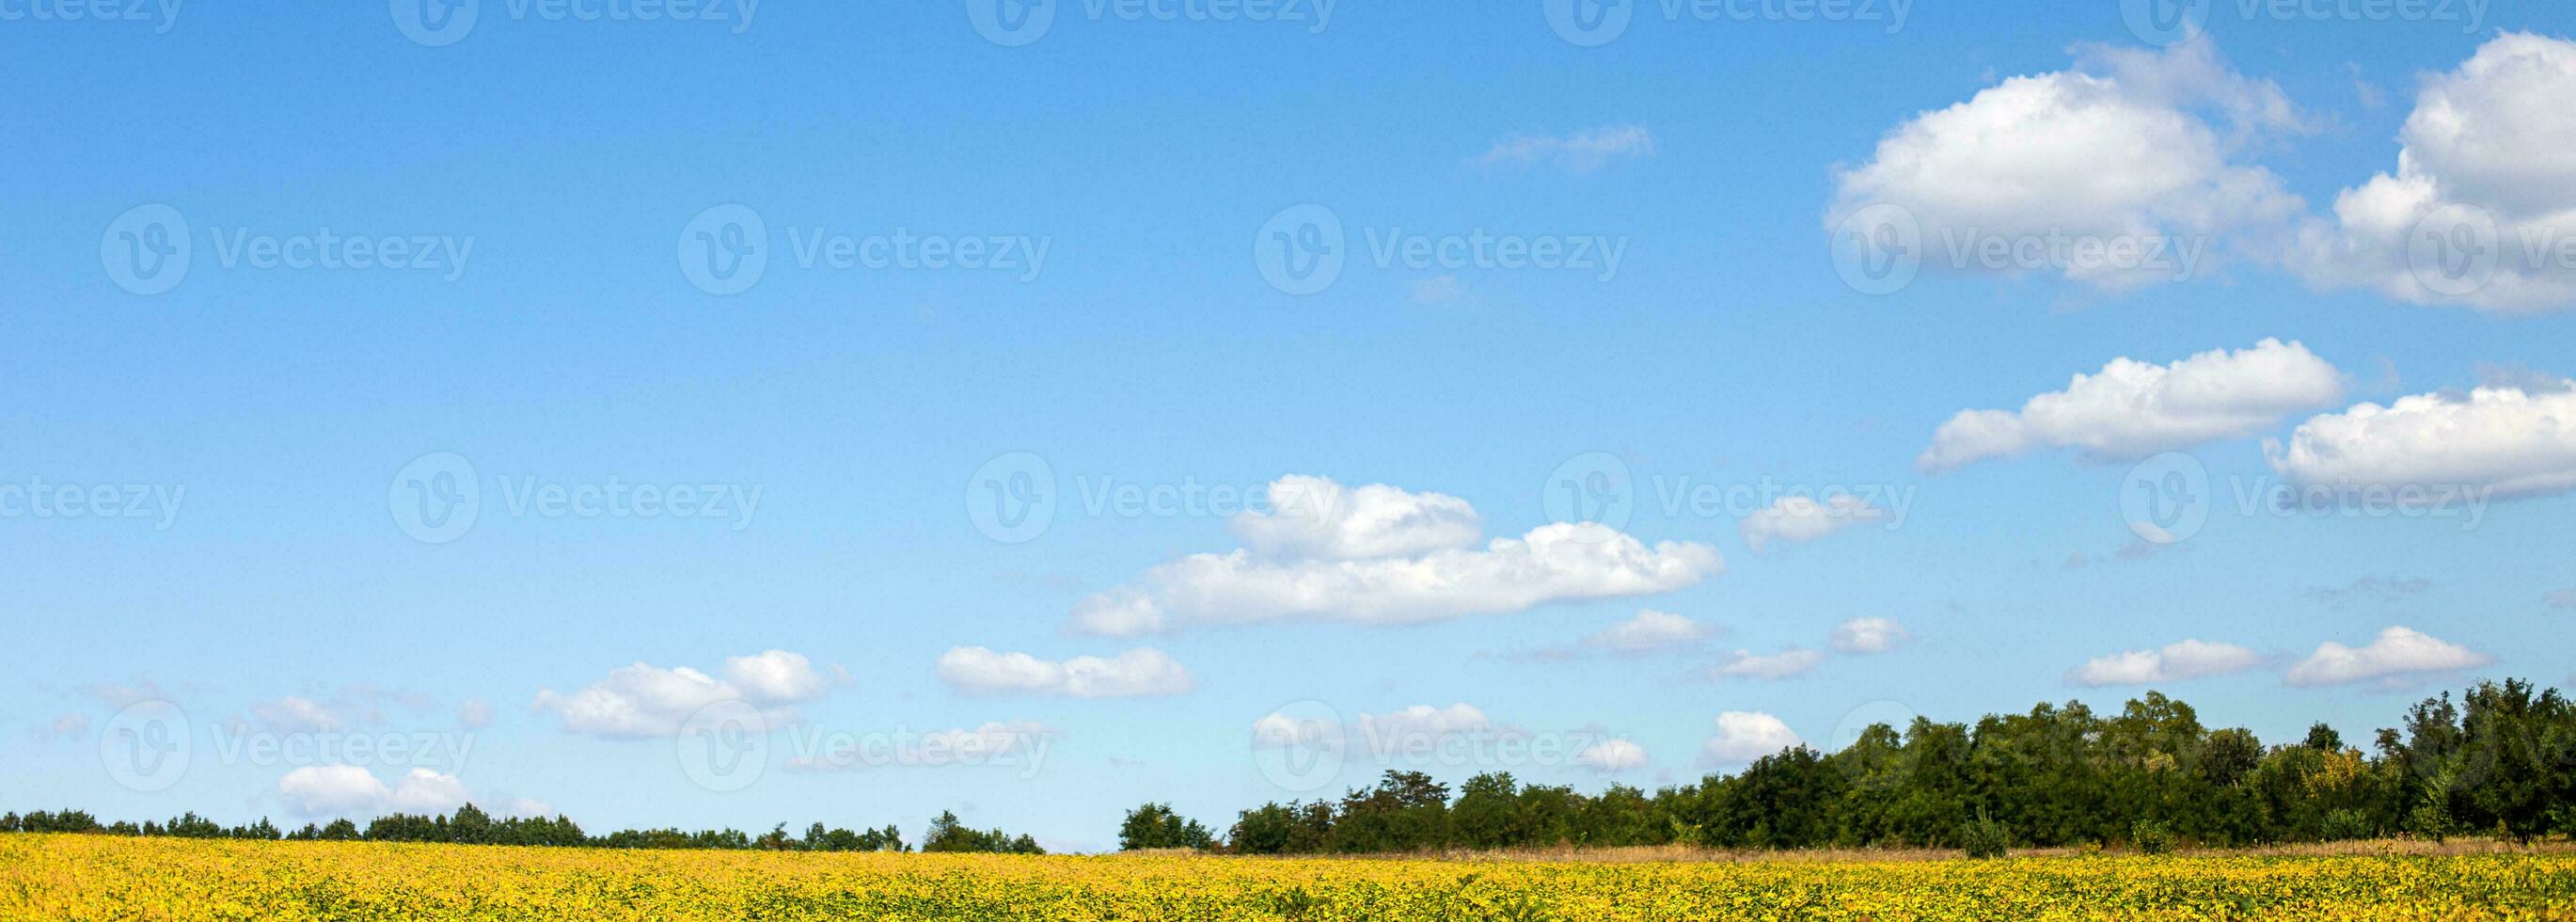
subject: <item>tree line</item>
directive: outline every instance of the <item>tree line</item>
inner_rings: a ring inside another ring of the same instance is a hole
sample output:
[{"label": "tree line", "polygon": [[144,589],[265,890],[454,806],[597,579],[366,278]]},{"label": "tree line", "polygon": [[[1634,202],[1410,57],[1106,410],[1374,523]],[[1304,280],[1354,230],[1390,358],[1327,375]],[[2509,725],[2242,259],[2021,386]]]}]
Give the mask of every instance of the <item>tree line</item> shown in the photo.
[{"label": "tree line", "polygon": [[1216,848],[1242,854],[1369,853],[1554,846],[1601,847],[1677,844],[1727,848],[1938,847],[1997,852],[2006,844],[2041,847],[2116,842],[2155,852],[2183,840],[2228,847],[2408,835],[2438,840],[2452,835],[2487,834],[2524,843],[2547,834],[2576,835],[2576,706],[2558,692],[2510,679],[2416,702],[2363,751],[2320,722],[2296,742],[2266,747],[2246,728],[2206,728],[2190,705],[2153,692],[2106,716],[2074,701],[1962,725],[1916,718],[1906,728],[1872,725],[1839,753],[1794,746],[1757,760],[1741,771],[1648,792],[1621,784],[1591,795],[1563,786],[1522,783],[1507,773],[1476,774],[1455,789],[1421,772],[1388,770],[1376,784],[1332,799],[1267,803],[1241,812],[1222,840],[1158,802],[1130,811],[1121,829],[1121,848]]},{"label": "tree line", "polygon": [[[0,814],[0,832],[67,833],[210,839],[241,839],[275,841],[351,841],[650,849],[698,849],[845,852],[913,852],[895,825],[857,831],[813,823],[801,838],[790,834],[783,823],[757,837],[732,828],[690,831],[673,828],[623,830],[592,837],[566,816],[496,818],[469,802],[447,815],[394,814],[375,818],[363,827],[346,817],[283,832],[265,817],[248,826],[226,827],[190,812],[165,822],[101,824],[93,815],[81,810]],[[931,823],[918,849],[925,853],[974,852],[1045,854],[1031,836],[968,828],[951,812],[945,811]]]}]

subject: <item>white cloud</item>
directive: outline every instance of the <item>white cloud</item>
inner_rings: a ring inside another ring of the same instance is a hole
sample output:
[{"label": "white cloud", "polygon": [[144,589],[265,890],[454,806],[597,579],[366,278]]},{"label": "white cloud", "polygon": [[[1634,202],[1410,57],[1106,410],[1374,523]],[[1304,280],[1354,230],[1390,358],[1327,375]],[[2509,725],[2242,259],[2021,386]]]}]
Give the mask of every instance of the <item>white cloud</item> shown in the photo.
[{"label": "white cloud", "polygon": [[611,671],[605,679],[568,694],[542,689],[534,703],[538,709],[558,713],[565,730],[604,737],[637,738],[675,735],[694,713],[720,702],[738,702],[758,708],[761,717],[773,725],[793,723],[794,714],[780,706],[810,699],[820,694],[820,682],[803,656],[774,650],[754,656],[729,658],[725,669],[729,682],[688,667],[661,668],[640,662]]},{"label": "white cloud", "polygon": [[2020,454],[2034,447],[2074,448],[2088,461],[2127,461],[2219,440],[2251,436],[2278,424],[2286,415],[2335,403],[2343,395],[2341,372],[2297,343],[2266,338],[2248,350],[2212,350],[2163,366],[2117,357],[2093,375],[2076,374],[2067,388],[2031,397],[2018,413],[1998,410],[1963,410],[1940,428],[1916,464],[1931,472],[1952,469],[1980,459]]},{"label": "white cloud", "polygon": [[1770,655],[1757,655],[1742,649],[1734,651],[1724,663],[1711,669],[1709,674],[1718,678],[1749,678],[1776,681],[1803,675],[1820,663],[1824,657],[1822,653],[1795,647],[1791,647]]},{"label": "white cloud", "polygon": [[1026,694],[1086,698],[1161,696],[1183,693],[1194,689],[1194,679],[1186,668],[1158,649],[1146,648],[1131,649],[1112,658],[1081,656],[1060,662],[1045,660],[1021,652],[999,653],[983,647],[960,647],[949,650],[938,659],[937,672],[942,681],[963,692],[982,695]]},{"label": "white cloud", "polygon": [[[1323,514],[1245,516],[1233,524],[1248,546],[1231,552],[1193,554],[1151,569],[1136,582],[1087,597],[1075,607],[1070,626],[1079,633],[1130,636],[1193,626],[1307,619],[1373,624],[1410,623],[1522,610],[1555,602],[1660,594],[1690,585],[1723,570],[1722,559],[1713,548],[1689,542],[1663,542],[1650,548],[1635,538],[1594,525],[1557,523],[1537,527],[1520,538],[1497,538],[1474,548],[1473,510],[1454,498],[1381,487],[1339,491],[1343,499],[1327,507],[1302,499],[1304,509],[1328,508]],[[1285,478],[1280,483],[1331,483],[1317,478]],[[1320,496],[1311,485],[1300,497]]]},{"label": "white cloud", "polygon": [[1693,646],[1717,633],[1716,628],[1689,618],[1652,609],[1642,609],[1635,618],[1614,624],[1584,638],[1582,642],[1585,646],[1625,653],[1641,653]]},{"label": "white cloud", "polygon": [[306,698],[290,696],[275,701],[255,703],[252,707],[253,716],[265,730],[277,733],[306,733],[325,732],[341,728],[344,724],[343,720],[326,706]]},{"label": "white cloud", "polygon": [[758,655],[730,657],[726,661],[725,673],[729,681],[743,689],[748,696],[767,702],[796,702],[813,700],[826,692],[827,680],[803,655],[773,648]]},{"label": "white cloud", "polygon": [[1852,618],[1836,626],[1830,634],[1829,643],[1835,650],[1846,654],[1861,655],[1885,653],[1903,646],[1911,640],[1910,632],[1901,624],[1892,619],[1879,617]]},{"label": "white cloud", "polygon": [[1563,136],[1515,136],[1499,142],[1473,162],[1480,167],[1523,167],[1544,163],[1572,173],[1590,172],[1619,159],[1653,157],[1657,151],[1650,131],[1641,126],[1623,125],[1590,129]]},{"label": "white cloud", "polygon": [[[2454,71],[2428,76],[2403,129],[2395,174],[2382,173],[2337,195],[2333,221],[2313,220],[2302,228],[2290,262],[2314,285],[2363,285],[2414,303],[2458,303],[2506,313],[2576,307],[2576,259],[2567,258],[2576,235],[2576,105],[2576,42],[2518,32],[2494,37]],[[2467,263],[2440,264],[2442,254],[2425,236],[2458,233],[2463,218],[2472,221],[2473,244],[2496,255],[2492,278],[2469,274]]]},{"label": "white cloud", "polygon": [[1764,551],[1774,541],[1801,543],[1818,539],[1841,529],[1886,518],[1888,513],[1850,494],[1828,496],[1822,503],[1812,497],[1797,495],[1783,497],[1767,507],[1743,518],[1739,523],[1739,532],[1748,545],[1757,552]]},{"label": "white cloud", "polygon": [[1711,767],[1741,765],[1798,745],[1802,741],[1784,722],[1767,713],[1730,711],[1720,714],[1716,721],[1717,732],[1704,742],[1701,755],[1703,764]]},{"label": "white cloud", "polygon": [[2287,446],[2266,444],[2271,466],[2298,485],[2491,489],[2498,499],[2562,493],[2576,487],[2576,391],[2533,392],[2517,387],[2478,387],[2465,396],[2439,393],[2402,397],[2386,407],[2366,402],[2343,412],[2317,416],[2296,427]]},{"label": "white cloud", "polygon": [[[2010,78],[1946,109],[1922,113],[1882,138],[1869,162],[1839,174],[1829,227],[1870,204],[1902,205],[1921,226],[1925,265],[1955,266],[1961,270],[2053,273],[2108,289],[2180,280],[2219,255],[2187,250],[2251,228],[2279,233],[2304,206],[2270,171],[2246,161],[2256,139],[2302,128],[2301,119],[2272,82],[2248,80],[2232,71],[2205,39],[2157,53],[2080,45],[2075,69]],[[1951,256],[1955,249],[1989,240],[2170,241],[2165,265],[2147,263],[2145,250],[2126,258],[2074,249],[1999,265]]]},{"label": "white cloud", "polygon": [[492,724],[496,716],[494,708],[485,700],[477,698],[464,701],[458,706],[457,719],[459,725],[469,730],[481,729]]},{"label": "white cloud", "polygon": [[1325,477],[1290,475],[1267,486],[1268,510],[1244,512],[1231,519],[1230,528],[1250,552],[1269,560],[1355,560],[1417,556],[1435,551],[1471,548],[1482,538],[1482,523],[1466,500],[1438,493],[1415,493],[1379,483],[1351,489]]},{"label": "white cloud", "polygon": [[275,791],[287,808],[301,816],[371,816],[392,813],[433,814],[450,812],[472,799],[466,787],[455,776],[415,767],[390,787],[364,768],[350,765],[301,766],[284,775]]},{"label": "white cloud", "polygon": [[2091,659],[2066,675],[2070,682],[2086,686],[2139,685],[2234,673],[2252,669],[2261,663],[2261,656],[2242,646],[2187,639],[2158,649],[2133,650]]},{"label": "white cloud", "polygon": [[1495,730],[1495,726],[1482,710],[1461,702],[1445,708],[1417,705],[1384,714],[1362,714],[1356,724],[1359,739],[1376,752],[1388,753],[1449,737],[1477,734]]},{"label": "white cloud", "polygon": [[1604,772],[1616,772],[1644,766],[1648,761],[1646,750],[1634,742],[1621,739],[1609,739],[1580,750],[1574,755],[1574,761],[1578,764],[1590,766]]},{"label": "white cloud", "polygon": [[2439,640],[2401,625],[2384,629],[2370,644],[2356,649],[2333,641],[2323,642],[2313,654],[2291,668],[2286,677],[2288,683],[2299,687],[2353,683],[2375,679],[2398,679],[2407,675],[2473,668],[2494,662],[2491,657]]}]

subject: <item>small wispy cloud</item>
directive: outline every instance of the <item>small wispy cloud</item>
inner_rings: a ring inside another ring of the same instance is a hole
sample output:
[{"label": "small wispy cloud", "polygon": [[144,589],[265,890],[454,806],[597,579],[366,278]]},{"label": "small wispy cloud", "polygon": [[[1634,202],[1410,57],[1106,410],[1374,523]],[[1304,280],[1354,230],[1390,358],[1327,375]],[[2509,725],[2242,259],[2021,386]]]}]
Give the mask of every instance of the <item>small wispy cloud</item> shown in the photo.
[{"label": "small wispy cloud", "polygon": [[1572,173],[1588,173],[1619,160],[1650,157],[1656,155],[1656,145],[1649,131],[1638,124],[1589,129],[1562,136],[1516,135],[1500,141],[1472,162],[1475,166],[1491,169],[1550,166]]}]

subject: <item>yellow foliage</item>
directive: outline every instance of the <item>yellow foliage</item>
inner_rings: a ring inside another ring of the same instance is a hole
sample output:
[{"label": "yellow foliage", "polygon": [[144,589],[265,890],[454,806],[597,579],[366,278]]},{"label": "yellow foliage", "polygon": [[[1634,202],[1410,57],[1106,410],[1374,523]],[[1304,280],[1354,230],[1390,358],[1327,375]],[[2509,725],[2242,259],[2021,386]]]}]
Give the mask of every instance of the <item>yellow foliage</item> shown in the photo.
[{"label": "yellow foliage", "polygon": [[1595,863],[1564,861],[1217,858],[1171,854],[1099,857],[611,850],[357,843],[217,841],[27,834],[0,836],[0,919],[93,920],[841,920],[1588,920],[1825,919],[1874,920],[2057,919],[2576,919],[2576,855],[2541,853],[2438,855],[2226,855],[1922,861],[1895,860]]}]

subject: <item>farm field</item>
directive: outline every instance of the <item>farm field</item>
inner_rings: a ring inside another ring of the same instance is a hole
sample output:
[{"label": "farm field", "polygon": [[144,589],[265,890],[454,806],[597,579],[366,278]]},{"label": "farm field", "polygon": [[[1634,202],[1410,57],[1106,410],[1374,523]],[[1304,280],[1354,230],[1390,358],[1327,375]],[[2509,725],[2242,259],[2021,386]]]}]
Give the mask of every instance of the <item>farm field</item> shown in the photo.
[{"label": "farm field", "polygon": [[2502,850],[2449,854],[2208,854],[2152,857],[2055,855],[1984,861],[1855,856],[1787,856],[1760,860],[1280,859],[1163,855],[1101,857],[664,851],[310,842],[259,842],[26,834],[0,836],[0,918],[87,920],[656,919],[1495,920],[1800,919],[2576,919],[2576,853]]}]

